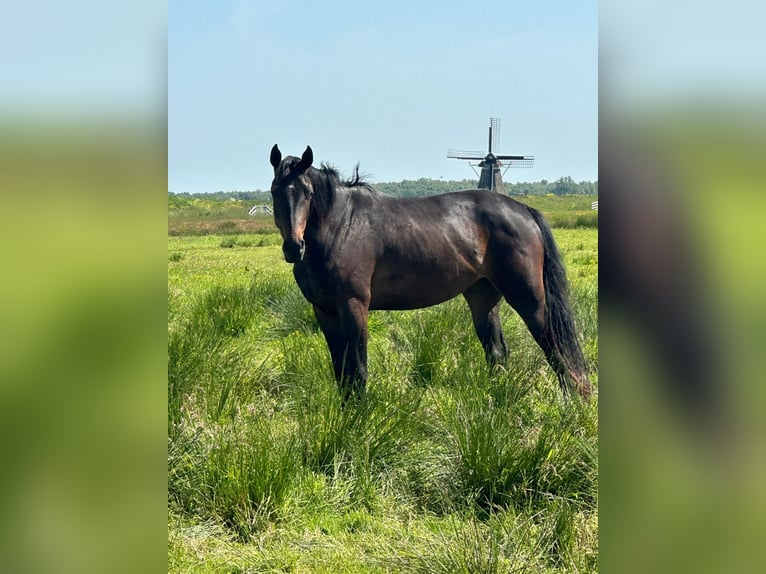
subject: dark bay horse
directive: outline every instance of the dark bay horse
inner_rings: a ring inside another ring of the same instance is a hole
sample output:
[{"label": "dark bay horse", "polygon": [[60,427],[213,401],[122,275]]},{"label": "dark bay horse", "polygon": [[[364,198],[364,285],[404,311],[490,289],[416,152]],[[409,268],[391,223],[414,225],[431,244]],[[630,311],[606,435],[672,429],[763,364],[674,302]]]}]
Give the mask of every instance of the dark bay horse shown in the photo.
[{"label": "dark bay horse", "polygon": [[301,157],[283,156],[275,144],[269,157],[275,173],[271,187],[275,222],[283,239],[282,251],[305,298],[311,303],[330,351],[335,376],[345,397],[363,394],[367,378],[368,311],[416,309],[438,304],[462,294],[468,302],[476,331],[490,365],[504,360],[508,354],[497,311],[503,298],[516,310],[543,351],[564,392],[568,382],[584,397],[590,396],[591,389],[568,298],[568,286],[564,269],[549,227],[538,211],[498,193],[474,190],[417,198],[398,198],[381,195],[359,178],[358,170],[350,181],[341,181],[337,171],[325,164],[319,169],[312,167],[313,153],[308,145]]}]

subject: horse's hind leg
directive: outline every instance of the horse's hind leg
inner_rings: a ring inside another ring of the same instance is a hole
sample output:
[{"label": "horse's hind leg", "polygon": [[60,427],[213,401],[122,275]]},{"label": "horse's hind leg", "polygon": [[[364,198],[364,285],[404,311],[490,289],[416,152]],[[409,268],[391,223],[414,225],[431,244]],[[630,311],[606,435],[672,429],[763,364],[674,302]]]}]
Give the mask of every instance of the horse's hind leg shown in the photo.
[{"label": "horse's hind leg", "polygon": [[487,279],[481,279],[473,285],[463,294],[470,308],[475,330],[484,350],[487,362],[491,367],[505,361],[508,352],[501,328],[498,311],[502,295]]},{"label": "horse's hind leg", "polygon": [[547,318],[545,292],[541,266],[529,257],[517,257],[514,261],[511,278],[502,283],[502,293],[506,300],[516,311],[525,323],[537,343],[542,350],[550,366],[557,376],[561,388],[566,394],[570,382],[583,397],[591,395],[590,385],[584,372],[578,372],[568,365],[556,343],[555,328]]},{"label": "horse's hind leg", "polygon": [[543,352],[547,361],[557,376],[562,390],[567,391],[566,378],[566,370],[556,351],[555,347],[550,337],[546,336],[545,299],[542,281],[537,285],[522,281],[515,281],[513,286],[504,290],[504,295],[507,301],[516,311],[525,323],[533,337]]}]

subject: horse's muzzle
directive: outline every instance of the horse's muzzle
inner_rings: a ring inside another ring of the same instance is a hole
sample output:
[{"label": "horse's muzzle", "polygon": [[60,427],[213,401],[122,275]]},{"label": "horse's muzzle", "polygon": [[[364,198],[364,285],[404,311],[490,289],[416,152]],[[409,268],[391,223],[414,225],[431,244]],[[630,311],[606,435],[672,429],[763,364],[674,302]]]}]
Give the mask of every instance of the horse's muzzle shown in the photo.
[{"label": "horse's muzzle", "polygon": [[305,241],[302,239],[297,242],[287,241],[283,242],[282,249],[285,260],[289,263],[295,263],[299,261],[302,261],[305,255]]}]

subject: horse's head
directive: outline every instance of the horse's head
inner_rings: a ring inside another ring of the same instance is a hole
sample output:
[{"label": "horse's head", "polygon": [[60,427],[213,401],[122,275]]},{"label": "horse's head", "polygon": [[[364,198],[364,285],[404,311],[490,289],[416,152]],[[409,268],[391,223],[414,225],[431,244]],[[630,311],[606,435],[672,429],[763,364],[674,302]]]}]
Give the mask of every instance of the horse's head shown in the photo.
[{"label": "horse's head", "polygon": [[274,219],[283,239],[282,249],[286,261],[292,263],[302,260],[305,254],[305,246],[304,235],[310,212],[310,206],[314,193],[312,182],[306,173],[313,161],[313,152],[308,145],[301,158],[291,156],[283,157],[276,143],[271,150],[270,161],[274,169],[274,177],[271,187],[274,210]]}]

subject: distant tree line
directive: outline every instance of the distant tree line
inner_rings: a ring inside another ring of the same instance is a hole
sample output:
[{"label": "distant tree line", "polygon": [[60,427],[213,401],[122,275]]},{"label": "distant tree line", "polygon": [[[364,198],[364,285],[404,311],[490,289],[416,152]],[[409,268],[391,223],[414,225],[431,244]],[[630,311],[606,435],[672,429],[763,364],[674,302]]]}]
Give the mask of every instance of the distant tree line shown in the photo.
[{"label": "distant tree line", "polygon": [[[430,195],[475,188],[478,182],[474,179],[452,180],[438,180],[427,178],[421,178],[416,180],[404,180],[397,182],[379,183],[375,184],[376,189],[387,195],[405,197]],[[506,193],[510,195],[594,195],[598,193],[598,182],[583,181],[575,182],[569,175],[552,182],[545,180],[534,182],[504,183]]]},{"label": "distant tree line", "polygon": [[228,200],[233,199],[237,200],[250,201],[257,203],[271,202],[271,195],[269,191],[256,190],[254,191],[242,191],[235,190],[231,191],[222,191],[202,193],[196,193],[194,194],[186,192],[177,193],[173,192],[168,192],[177,198],[186,200],[195,198],[217,200]]},{"label": "distant tree line", "polygon": [[[403,180],[399,182],[387,182],[373,183],[374,188],[387,195],[401,197],[423,196],[475,188],[477,183],[476,179],[446,180],[426,178],[420,178],[416,180]],[[598,182],[584,181],[576,182],[569,176],[564,176],[553,182],[549,182],[545,179],[535,182],[504,183],[506,192],[510,195],[596,195],[598,191]],[[251,191],[242,191],[234,190],[199,194],[181,193],[170,193],[178,199],[202,198],[217,200],[227,200],[231,199],[263,203],[272,201],[270,191],[255,190]]]}]

